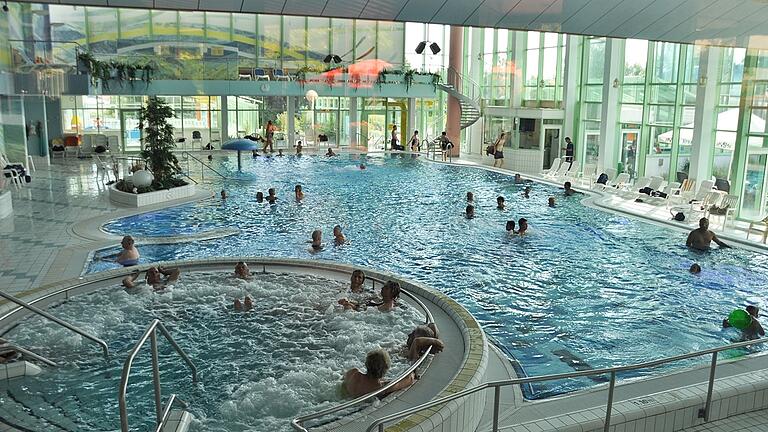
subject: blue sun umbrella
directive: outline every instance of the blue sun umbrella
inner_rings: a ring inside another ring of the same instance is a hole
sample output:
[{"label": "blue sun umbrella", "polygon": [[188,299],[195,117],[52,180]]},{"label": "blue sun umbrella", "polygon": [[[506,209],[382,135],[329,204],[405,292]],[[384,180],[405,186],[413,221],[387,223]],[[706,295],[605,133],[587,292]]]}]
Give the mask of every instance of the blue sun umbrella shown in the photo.
[{"label": "blue sun umbrella", "polygon": [[247,139],[233,139],[223,144],[222,147],[223,150],[236,150],[238,154],[238,171],[241,171],[241,151],[252,151],[258,149],[258,144],[254,141]]}]

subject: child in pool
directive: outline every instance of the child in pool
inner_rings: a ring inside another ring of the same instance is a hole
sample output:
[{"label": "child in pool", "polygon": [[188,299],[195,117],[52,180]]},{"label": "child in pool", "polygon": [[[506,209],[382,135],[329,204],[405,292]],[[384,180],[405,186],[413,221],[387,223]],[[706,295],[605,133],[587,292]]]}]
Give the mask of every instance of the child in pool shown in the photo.
[{"label": "child in pool", "polygon": [[300,201],[304,198],[304,194],[301,185],[296,185],[294,191],[295,189],[295,197],[296,201]]},{"label": "child in pool", "polygon": [[324,246],[322,242],[322,231],[318,229],[312,232],[310,241],[311,245],[309,249],[310,252],[315,253],[323,250]]},{"label": "child in pool", "polygon": [[[741,330],[742,334],[742,341],[759,339],[761,336],[765,336],[765,331],[757,319],[759,316],[759,307],[752,305],[748,305],[745,309],[751,318],[750,325]],[[723,328],[727,328],[732,327],[727,317],[723,322]]]}]

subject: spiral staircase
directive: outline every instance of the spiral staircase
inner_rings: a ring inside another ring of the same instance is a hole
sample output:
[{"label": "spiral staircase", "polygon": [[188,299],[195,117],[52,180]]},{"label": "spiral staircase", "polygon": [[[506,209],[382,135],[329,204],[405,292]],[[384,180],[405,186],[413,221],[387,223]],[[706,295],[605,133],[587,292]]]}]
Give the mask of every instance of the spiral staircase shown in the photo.
[{"label": "spiral staircase", "polygon": [[478,84],[470,78],[462,75],[453,68],[447,68],[446,82],[438,84],[438,88],[457,99],[460,105],[461,110],[460,125],[461,129],[465,129],[478,121],[482,116],[482,112],[480,88]]}]

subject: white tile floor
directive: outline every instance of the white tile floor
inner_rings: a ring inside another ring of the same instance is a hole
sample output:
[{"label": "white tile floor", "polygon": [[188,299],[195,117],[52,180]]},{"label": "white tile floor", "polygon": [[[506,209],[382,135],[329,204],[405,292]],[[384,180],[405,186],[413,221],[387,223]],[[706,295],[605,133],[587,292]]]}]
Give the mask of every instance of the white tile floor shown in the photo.
[{"label": "white tile floor", "polygon": [[762,410],[741,415],[705,424],[684,430],[688,432],[764,432],[768,431],[768,410]]}]

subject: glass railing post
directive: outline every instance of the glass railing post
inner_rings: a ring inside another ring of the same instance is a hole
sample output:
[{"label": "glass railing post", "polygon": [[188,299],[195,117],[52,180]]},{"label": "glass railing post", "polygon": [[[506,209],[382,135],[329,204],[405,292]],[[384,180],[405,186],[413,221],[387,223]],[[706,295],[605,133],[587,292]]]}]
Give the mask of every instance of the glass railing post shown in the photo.
[{"label": "glass railing post", "polygon": [[707,397],[704,409],[704,418],[705,422],[709,422],[710,412],[710,408],[712,399],[715,374],[717,362],[718,353],[715,351],[712,355],[708,385]]},{"label": "glass railing post", "polygon": [[162,422],[163,414],[163,410],[161,398],[161,387],[159,369],[156,329],[153,329],[150,337],[152,361],[153,377],[154,391],[155,395],[156,415],[158,425]]},{"label": "glass railing post", "polygon": [[498,432],[499,422],[499,414],[500,396],[501,386],[494,386],[494,394],[493,417],[493,432]]},{"label": "glass railing post", "polygon": [[612,370],[608,393],[608,399],[606,409],[606,415],[604,425],[604,432],[608,432],[610,428],[613,399],[614,397],[614,392],[616,377],[616,372]]}]

